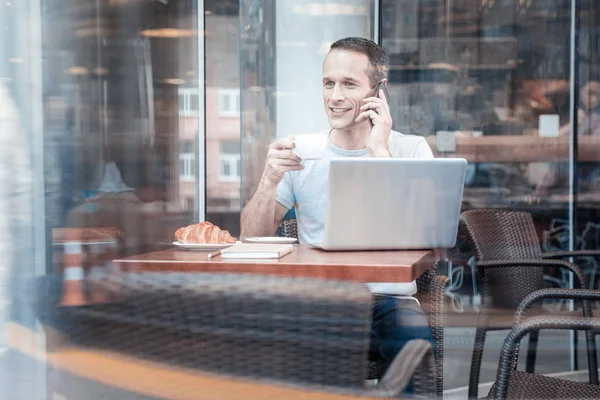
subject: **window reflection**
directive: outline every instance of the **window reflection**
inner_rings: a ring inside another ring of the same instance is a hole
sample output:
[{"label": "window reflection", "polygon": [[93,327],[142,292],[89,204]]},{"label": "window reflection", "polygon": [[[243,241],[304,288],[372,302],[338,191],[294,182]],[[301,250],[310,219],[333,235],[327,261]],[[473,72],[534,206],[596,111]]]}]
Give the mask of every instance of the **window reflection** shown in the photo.
[{"label": "window reflection", "polygon": [[[471,163],[465,194],[468,204],[479,206],[506,206],[536,196],[552,194],[566,196],[569,190],[568,174],[570,101],[569,97],[571,12],[570,3],[561,1],[537,2],[504,1],[500,2],[461,1],[457,2],[416,0],[400,2],[384,0],[382,4],[382,44],[390,58],[390,83],[395,127],[402,132],[430,136],[430,143],[435,145],[438,132],[454,132],[455,141],[464,144],[455,155],[464,156],[476,163]],[[580,7],[582,21],[590,21],[596,11],[585,2]],[[588,41],[593,27],[583,23],[578,32],[580,40]],[[586,60],[581,60],[581,73],[598,69]],[[581,190],[588,193],[593,188],[582,175]],[[451,156],[455,154],[438,151],[438,156]],[[593,77],[581,75],[582,84]],[[596,156],[589,160],[584,156],[582,162],[598,161]],[[583,176],[587,167],[581,164]]]},{"label": "window reflection", "polygon": [[[239,235],[240,196],[241,158],[240,144],[241,140],[240,125],[241,111],[239,53],[239,1],[223,2],[212,0],[205,2],[205,8],[211,12],[205,15],[206,36],[205,40],[206,50],[206,207],[207,215],[206,219],[229,231],[235,236]],[[222,8],[221,3],[228,3],[227,8]]]},{"label": "window reflection", "polygon": [[170,242],[174,228],[195,217],[196,205],[199,121],[198,44],[199,37],[196,2],[123,2],[86,0],[75,2],[47,2],[45,9],[43,51],[46,57],[44,66],[45,128],[45,152],[47,164],[47,179],[50,196],[46,205],[50,229],[68,226],[84,228],[114,227],[122,231],[126,239],[122,252],[129,254],[153,249]]}]

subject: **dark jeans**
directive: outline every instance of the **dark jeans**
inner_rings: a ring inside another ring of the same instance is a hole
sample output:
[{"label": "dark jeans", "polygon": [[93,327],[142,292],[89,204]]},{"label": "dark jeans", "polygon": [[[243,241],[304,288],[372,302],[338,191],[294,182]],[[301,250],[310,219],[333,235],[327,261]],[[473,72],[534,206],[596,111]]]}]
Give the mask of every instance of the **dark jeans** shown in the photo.
[{"label": "dark jeans", "polygon": [[[412,339],[425,339],[434,345],[434,340],[425,315],[418,303],[414,300],[382,295],[376,295],[374,305],[371,329],[370,352],[369,359],[377,362],[382,368],[382,373],[384,373],[405,344]],[[406,393],[412,393],[412,384],[407,388]]]}]

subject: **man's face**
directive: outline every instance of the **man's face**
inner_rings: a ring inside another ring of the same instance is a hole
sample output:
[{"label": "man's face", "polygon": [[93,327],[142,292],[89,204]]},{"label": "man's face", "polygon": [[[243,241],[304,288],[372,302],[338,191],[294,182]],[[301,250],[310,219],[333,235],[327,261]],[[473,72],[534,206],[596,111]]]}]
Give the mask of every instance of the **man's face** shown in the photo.
[{"label": "man's face", "polygon": [[[358,52],[334,49],[326,57],[323,67],[323,97],[325,110],[332,129],[347,129],[355,126],[355,120],[360,113],[361,100],[372,95],[372,90],[368,74],[370,64],[367,56]],[[364,120],[358,123],[367,123]]]}]

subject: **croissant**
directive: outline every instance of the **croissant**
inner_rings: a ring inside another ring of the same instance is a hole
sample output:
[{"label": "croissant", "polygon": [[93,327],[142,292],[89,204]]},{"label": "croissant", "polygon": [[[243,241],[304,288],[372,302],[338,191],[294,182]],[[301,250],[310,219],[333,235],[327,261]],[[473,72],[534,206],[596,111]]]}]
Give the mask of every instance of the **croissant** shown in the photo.
[{"label": "croissant", "polygon": [[227,230],[222,230],[217,226],[207,221],[203,221],[203,222],[180,228],[175,232],[175,240],[187,244],[218,244],[235,243],[237,238],[232,237]]}]

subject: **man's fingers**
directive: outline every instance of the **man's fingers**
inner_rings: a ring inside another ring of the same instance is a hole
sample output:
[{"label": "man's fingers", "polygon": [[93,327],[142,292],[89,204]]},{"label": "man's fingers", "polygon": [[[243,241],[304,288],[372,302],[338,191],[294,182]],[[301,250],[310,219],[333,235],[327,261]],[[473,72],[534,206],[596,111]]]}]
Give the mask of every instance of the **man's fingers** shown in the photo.
[{"label": "man's fingers", "polygon": [[369,102],[360,107],[360,110],[363,111],[370,109],[374,110],[383,109],[384,109],[384,104],[381,103]]},{"label": "man's fingers", "polygon": [[360,121],[365,120],[368,118],[372,119],[370,120],[374,120],[379,117],[380,117],[379,114],[372,110],[368,110],[363,112],[356,118],[356,121]]},{"label": "man's fingers", "polygon": [[363,106],[360,108],[364,107],[369,104],[374,105],[376,105],[382,107],[382,109],[389,110],[389,106],[387,102],[383,99],[378,98],[374,97],[370,97],[362,100]]},{"label": "man's fingers", "polygon": [[383,104],[387,104],[387,102],[385,100],[378,97],[369,97],[362,100],[363,103],[374,103]]},{"label": "man's fingers", "polygon": [[271,144],[271,148],[278,150],[291,149],[295,148],[294,140],[289,138],[281,138]]},{"label": "man's fingers", "polygon": [[297,165],[273,165],[272,168],[278,173],[283,174],[290,171],[297,171],[302,170],[304,169],[304,165],[300,164],[295,164]]},{"label": "man's fingers", "polygon": [[297,153],[292,150],[289,149],[279,150],[274,149],[269,152],[268,157],[268,158],[273,159],[286,159],[293,160],[297,162],[299,162],[302,160],[298,157]]},{"label": "man's fingers", "polygon": [[289,159],[275,158],[270,160],[270,164],[274,165],[295,166],[300,164],[300,160]]}]

